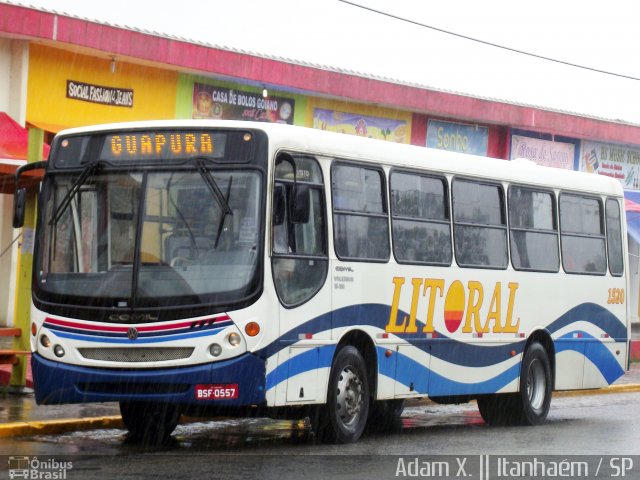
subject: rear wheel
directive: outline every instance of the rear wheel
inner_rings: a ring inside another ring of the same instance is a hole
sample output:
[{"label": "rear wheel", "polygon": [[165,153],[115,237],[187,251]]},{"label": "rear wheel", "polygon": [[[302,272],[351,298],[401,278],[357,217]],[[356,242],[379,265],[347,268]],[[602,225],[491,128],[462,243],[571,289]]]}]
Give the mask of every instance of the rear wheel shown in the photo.
[{"label": "rear wheel", "polygon": [[330,374],[326,406],[319,410],[317,434],[322,441],[330,443],[349,443],[357,441],[362,434],[367,421],[369,408],[369,388],[366,367],[362,355],[354,346],[345,346],[339,350],[334,359]]},{"label": "rear wheel", "polygon": [[120,402],[120,409],[123,422],[128,430],[127,440],[137,443],[150,444],[160,444],[167,440],[177,425],[181,414],[181,408],[177,405],[149,402]]},{"label": "rear wheel", "polygon": [[537,425],[543,423],[548,415],[552,393],[552,376],[551,367],[547,353],[543,346],[537,342],[533,342],[526,350],[522,363],[519,384],[519,392],[511,394],[501,394],[479,397],[477,401],[481,415],[486,422],[493,425]]}]

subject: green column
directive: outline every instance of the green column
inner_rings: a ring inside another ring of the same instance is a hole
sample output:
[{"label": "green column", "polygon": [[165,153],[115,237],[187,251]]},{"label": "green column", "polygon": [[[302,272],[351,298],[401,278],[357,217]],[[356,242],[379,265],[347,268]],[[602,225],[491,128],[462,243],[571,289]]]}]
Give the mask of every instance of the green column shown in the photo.
[{"label": "green column", "polygon": [[[22,335],[13,341],[13,350],[30,350],[30,332],[31,286],[33,259],[33,248],[35,236],[37,189],[33,188],[28,194],[27,198],[24,225],[22,231],[21,247],[18,257],[18,262],[16,288],[16,297],[14,317],[14,326],[21,329]],[[44,140],[44,131],[36,128],[29,128],[28,161],[29,163],[41,160]],[[13,366],[10,381],[10,386],[19,389],[25,386],[26,380],[26,357],[19,356],[19,362]]]}]

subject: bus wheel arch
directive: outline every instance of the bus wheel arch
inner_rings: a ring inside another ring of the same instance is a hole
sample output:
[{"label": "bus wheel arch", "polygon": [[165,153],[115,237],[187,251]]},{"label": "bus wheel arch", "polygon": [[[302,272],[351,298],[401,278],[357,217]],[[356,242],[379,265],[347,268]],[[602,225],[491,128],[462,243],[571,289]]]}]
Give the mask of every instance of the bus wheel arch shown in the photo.
[{"label": "bus wheel arch", "polygon": [[357,441],[363,433],[366,426],[372,401],[372,393],[377,371],[375,353],[375,348],[371,339],[367,334],[359,330],[354,330],[346,333],[337,346],[332,360],[327,389],[326,404],[318,408],[312,420],[317,435],[321,441],[328,443],[351,443]]},{"label": "bus wheel arch", "polygon": [[354,347],[359,351],[363,358],[367,369],[367,377],[369,384],[369,392],[372,399],[375,399],[377,394],[377,381],[378,363],[376,349],[374,342],[368,334],[361,330],[349,330],[340,340],[336,348],[334,356],[345,346],[350,345]]},{"label": "bus wheel arch", "polygon": [[548,333],[542,330],[538,330],[529,337],[523,350],[518,381],[518,391],[513,393],[482,395],[477,398],[478,407],[485,422],[492,425],[523,425],[528,426],[539,425],[545,421],[549,411],[552,393],[554,388],[554,352],[553,343]]}]

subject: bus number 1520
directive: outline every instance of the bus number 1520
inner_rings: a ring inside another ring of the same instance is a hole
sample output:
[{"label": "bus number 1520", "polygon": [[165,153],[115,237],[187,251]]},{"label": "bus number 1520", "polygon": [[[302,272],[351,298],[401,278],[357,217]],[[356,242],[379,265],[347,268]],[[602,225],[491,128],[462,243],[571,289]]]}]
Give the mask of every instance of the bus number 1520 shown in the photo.
[{"label": "bus number 1520", "polygon": [[608,297],[607,304],[624,304],[625,296],[624,289],[618,288],[609,288],[608,291]]}]

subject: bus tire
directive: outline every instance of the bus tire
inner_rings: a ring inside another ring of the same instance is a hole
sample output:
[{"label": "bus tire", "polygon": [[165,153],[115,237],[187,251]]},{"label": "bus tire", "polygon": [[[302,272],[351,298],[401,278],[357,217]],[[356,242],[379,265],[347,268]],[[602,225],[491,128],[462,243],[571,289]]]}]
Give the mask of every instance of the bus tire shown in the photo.
[{"label": "bus tire", "polygon": [[551,367],[547,352],[539,342],[533,342],[526,350],[522,361],[518,392],[510,394],[497,394],[478,397],[477,402],[482,417],[489,425],[517,425],[530,426],[542,424],[546,419],[549,411],[552,393],[552,378]]},{"label": "bus tire", "polygon": [[141,443],[147,445],[156,445],[161,444],[167,440],[178,424],[181,414],[181,409],[179,405],[166,404],[153,402],[133,401],[135,402],[120,402],[120,410],[123,422],[128,430],[127,441],[134,443]]},{"label": "bus tire", "polygon": [[526,350],[521,366],[520,383],[517,406],[513,414],[512,424],[519,425],[539,425],[545,421],[549,411],[553,387],[551,366],[546,349],[539,342],[533,342]]},{"label": "bus tire", "polygon": [[320,440],[327,443],[351,443],[357,441],[362,434],[366,425],[369,411],[370,394],[366,367],[363,357],[357,348],[347,345],[338,351],[333,361],[329,379],[326,405],[320,409],[317,433]]}]

